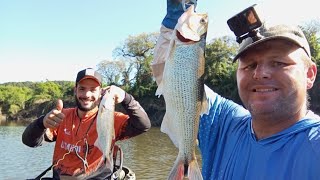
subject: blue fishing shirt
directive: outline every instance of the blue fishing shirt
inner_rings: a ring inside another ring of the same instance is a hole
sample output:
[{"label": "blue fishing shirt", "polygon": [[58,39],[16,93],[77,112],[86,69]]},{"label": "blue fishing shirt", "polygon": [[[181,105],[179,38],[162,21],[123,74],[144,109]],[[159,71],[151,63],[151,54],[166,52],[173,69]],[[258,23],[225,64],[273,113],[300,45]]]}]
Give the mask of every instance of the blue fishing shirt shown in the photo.
[{"label": "blue fishing shirt", "polygon": [[310,110],[305,117],[292,126],[270,137],[259,140],[256,139],[251,124],[252,119],[248,111],[241,106],[220,96],[206,87],[206,91],[209,104],[209,115],[203,115],[200,119],[198,139],[199,137],[199,146],[202,157],[202,173],[205,180],[320,180],[320,117]]}]

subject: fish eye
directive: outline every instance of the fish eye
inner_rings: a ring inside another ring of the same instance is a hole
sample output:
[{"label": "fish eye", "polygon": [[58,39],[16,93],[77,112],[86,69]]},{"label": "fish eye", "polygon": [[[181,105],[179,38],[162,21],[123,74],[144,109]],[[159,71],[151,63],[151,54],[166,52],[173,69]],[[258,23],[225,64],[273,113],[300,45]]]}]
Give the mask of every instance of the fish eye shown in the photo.
[{"label": "fish eye", "polygon": [[201,18],[200,21],[201,24],[205,24],[206,22],[207,21],[203,18]]}]

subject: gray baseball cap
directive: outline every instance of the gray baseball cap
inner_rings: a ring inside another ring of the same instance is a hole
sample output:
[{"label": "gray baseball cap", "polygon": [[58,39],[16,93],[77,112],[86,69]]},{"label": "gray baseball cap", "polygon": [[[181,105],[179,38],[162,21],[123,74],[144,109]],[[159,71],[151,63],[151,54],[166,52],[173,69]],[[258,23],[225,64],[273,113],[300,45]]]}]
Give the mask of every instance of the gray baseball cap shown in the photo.
[{"label": "gray baseball cap", "polygon": [[290,41],[296,44],[305,50],[305,51],[310,58],[311,58],[311,56],[309,44],[304,34],[301,29],[297,26],[293,25],[277,24],[279,25],[268,26],[267,23],[263,23],[262,26],[257,29],[258,31],[257,37],[258,35],[258,37],[256,41],[253,40],[254,38],[249,37],[243,40],[241,44],[240,45],[237,55],[233,58],[233,62],[235,62],[244,52],[253,47],[263,42],[275,39],[282,39]]},{"label": "gray baseball cap", "polygon": [[92,68],[87,68],[85,69],[84,69],[78,72],[76,79],[76,84],[77,84],[81,81],[85,79],[92,79],[99,83],[101,87],[102,83],[102,78],[101,74],[100,74]]}]

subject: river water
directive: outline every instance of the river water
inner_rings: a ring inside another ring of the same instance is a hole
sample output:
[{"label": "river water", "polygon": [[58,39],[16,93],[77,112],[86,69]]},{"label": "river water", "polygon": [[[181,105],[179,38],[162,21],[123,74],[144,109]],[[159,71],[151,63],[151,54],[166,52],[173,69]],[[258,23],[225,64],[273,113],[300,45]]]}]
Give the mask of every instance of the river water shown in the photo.
[{"label": "river water", "polygon": [[[168,174],[172,167],[177,155],[178,151],[166,134],[162,133],[159,128],[153,127],[148,132],[133,138],[123,141],[119,143],[124,153],[124,165],[132,169],[135,173],[138,180],[162,180],[166,179]],[[1,150],[0,157],[0,180],[16,180],[34,178],[50,166],[53,152],[54,143],[49,143],[37,148],[31,148],[24,145],[21,140],[21,135],[25,128],[24,126],[13,127],[11,126],[0,126],[0,146]],[[199,165],[201,166],[201,158],[198,150],[196,151]],[[51,177],[51,171],[46,174],[46,177]]]}]

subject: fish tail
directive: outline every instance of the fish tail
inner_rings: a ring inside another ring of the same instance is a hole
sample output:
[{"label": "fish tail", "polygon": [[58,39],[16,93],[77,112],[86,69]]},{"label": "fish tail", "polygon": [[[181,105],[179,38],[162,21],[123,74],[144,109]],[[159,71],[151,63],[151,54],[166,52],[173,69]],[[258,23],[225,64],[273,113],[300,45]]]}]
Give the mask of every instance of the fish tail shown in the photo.
[{"label": "fish tail", "polygon": [[201,171],[198,164],[196,160],[194,160],[190,162],[188,169],[188,176],[189,180],[203,180],[202,173],[201,175]]},{"label": "fish tail", "polygon": [[110,168],[111,169],[113,165],[113,160],[110,156],[106,156],[105,163],[106,167]]},{"label": "fish tail", "polygon": [[[188,177],[189,180],[203,180],[203,179],[200,168],[196,160],[196,159],[191,161],[190,164],[184,164],[184,161],[181,159],[177,159],[168,177],[168,180],[182,180],[185,178],[183,177]],[[185,172],[187,169],[187,173]]]},{"label": "fish tail", "polygon": [[182,180],[184,177],[184,172],[185,166],[182,159],[178,158],[177,158],[172,169],[171,170],[171,171],[168,177],[168,180]]}]

